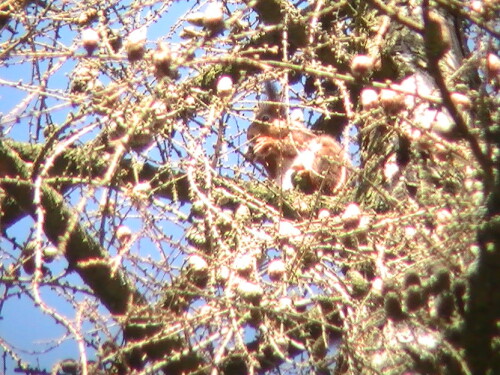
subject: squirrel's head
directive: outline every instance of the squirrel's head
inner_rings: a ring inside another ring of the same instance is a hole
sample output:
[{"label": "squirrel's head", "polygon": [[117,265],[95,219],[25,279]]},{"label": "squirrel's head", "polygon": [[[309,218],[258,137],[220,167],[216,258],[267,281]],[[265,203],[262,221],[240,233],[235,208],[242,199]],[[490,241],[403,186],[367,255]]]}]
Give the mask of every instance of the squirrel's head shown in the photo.
[{"label": "squirrel's head", "polygon": [[278,137],[284,132],[284,124],[286,117],[286,109],[282,102],[278,91],[276,87],[273,83],[266,81],[265,86],[266,98],[265,102],[259,104],[256,108],[254,119],[247,132],[247,139],[250,140],[254,139],[259,136],[269,136]]}]

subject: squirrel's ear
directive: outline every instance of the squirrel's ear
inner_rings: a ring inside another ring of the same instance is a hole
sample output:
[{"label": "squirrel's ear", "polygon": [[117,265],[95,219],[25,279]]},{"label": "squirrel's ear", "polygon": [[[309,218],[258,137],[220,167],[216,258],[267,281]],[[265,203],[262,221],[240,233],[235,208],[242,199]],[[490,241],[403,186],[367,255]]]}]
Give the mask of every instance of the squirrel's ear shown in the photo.
[{"label": "squirrel's ear", "polygon": [[277,87],[273,82],[269,81],[265,81],[265,91],[268,98],[268,101],[279,102],[280,102],[279,92]]},{"label": "squirrel's ear", "polygon": [[258,111],[261,117],[263,115],[269,115],[268,119],[262,121],[267,121],[271,119],[282,118],[286,117],[286,109],[282,102],[280,93],[277,87],[273,82],[269,81],[265,81],[265,91],[267,98],[268,103],[261,105]]}]

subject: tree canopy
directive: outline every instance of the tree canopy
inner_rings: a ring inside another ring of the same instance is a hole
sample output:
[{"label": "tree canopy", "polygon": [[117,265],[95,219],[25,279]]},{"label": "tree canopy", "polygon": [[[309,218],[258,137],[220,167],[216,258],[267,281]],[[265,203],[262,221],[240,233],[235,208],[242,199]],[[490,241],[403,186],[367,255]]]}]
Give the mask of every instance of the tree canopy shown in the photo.
[{"label": "tree canopy", "polygon": [[[499,4],[493,1],[411,0],[382,2],[378,0],[334,1],[329,0],[119,1],[8,0],[0,3],[0,304],[3,371],[36,374],[499,374],[500,190],[500,114]],[[311,185],[292,167],[292,189],[285,189],[270,177],[270,159],[253,159],[249,127],[267,132],[274,115],[284,136],[261,134],[260,152],[272,143],[278,155],[289,152],[306,171],[309,157],[323,169],[307,170],[320,183],[328,177],[315,173],[336,166],[346,172],[335,187]],[[61,336],[47,336],[48,344],[14,343],[6,309],[27,300],[30,310],[45,315]],[[293,124],[298,124],[304,137],[342,148],[344,156],[331,160],[295,143]],[[49,367],[28,361],[26,351],[35,351],[40,359],[69,340],[77,349],[77,356],[59,359]],[[262,107],[273,113],[261,118]]]}]

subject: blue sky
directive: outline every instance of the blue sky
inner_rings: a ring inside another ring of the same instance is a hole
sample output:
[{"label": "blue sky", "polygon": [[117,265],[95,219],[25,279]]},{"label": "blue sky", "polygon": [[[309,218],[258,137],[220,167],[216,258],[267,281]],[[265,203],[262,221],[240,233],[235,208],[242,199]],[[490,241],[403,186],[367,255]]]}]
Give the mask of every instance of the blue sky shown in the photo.
[{"label": "blue sky", "polygon": [[[66,329],[55,323],[54,319],[39,310],[25,292],[16,296],[19,288],[7,290],[0,286],[0,299],[7,293],[11,296],[1,305],[0,318],[0,337],[14,347],[16,352],[21,354],[21,358],[32,366],[50,371],[55,363],[66,358],[78,358],[78,350],[73,337],[65,337]],[[33,99],[26,108],[17,107],[17,121],[6,121],[19,104],[29,96],[29,91],[22,89],[23,85],[30,86],[33,69],[30,61],[23,62],[21,57],[12,56],[7,63],[0,66],[0,121],[3,133],[14,139],[22,141],[35,141],[29,137],[37,125],[29,123],[30,112],[33,108]],[[197,2],[193,1],[180,1],[173,4],[159,21],[152,24],[148,29],[148,48],[154,48],[157,38],[164,38],[174,23]],[[62,295],[60,290],[44,286],[41,291],[43,300],[63,316],[70,320],[76,319],[74,308],[68,301],[68,296]],[[72,71],[76,65],[77,59],[71,58],[54,59],[56,63],[63,62],[62,67],[48,80],[48,89],[67,89]],[[14,238],[20,246],[32,230],[34,223],[29,216],[7,230],[9,238]],[[66,262],[60,257],[49,266],[53,275],[60,275],[65,282],[82,285],[79,278],[75,273],[64,277]],[[13,262],[17,256],[18,250],[13,250],[10,242],[2,237],[1,242],[0,263],[5,266]],[[74,27],[62,27],[59,42],[68,48],[79,38],[79,30]],[[50,112],[53,120],[63,122],[68,113],[74,109],[68,104]],[[5,29],[0,32],[0,43],[8,41],[13,35]],[[31,288],[29,277],[24,273],[22,287],[27,289]],[[137,243],[134,252],[149,246],[143,239]],[[62,104],[56,97],[47,101],[49,107]],[[140,25],[142,18],[147,16],[148,10],[137,16],[137,24]],[[12,374],[14,364],[9,360],[6,374]],[[85,294],[75,295],[77,300],[85,300]],[[76,51],[76,55],[84,55],[83,47]],[[60,7],[63,3],[56,1],[52,6]],[[173,41],[178,40],[176,36],[169,36]],[[101,314],[109,314],[101,307]],[[40,43],[49,41],[39,38]],[[127,224],[134,226],[133,219]],[[92,349],[87,353],[92,357]],[[30,14],[35,10],[30,7]],[[20,82],[21,88],[15,86]],[[40,66],[46,65],[43,61]],[[0,368],[0,374],[4,369]]]}]

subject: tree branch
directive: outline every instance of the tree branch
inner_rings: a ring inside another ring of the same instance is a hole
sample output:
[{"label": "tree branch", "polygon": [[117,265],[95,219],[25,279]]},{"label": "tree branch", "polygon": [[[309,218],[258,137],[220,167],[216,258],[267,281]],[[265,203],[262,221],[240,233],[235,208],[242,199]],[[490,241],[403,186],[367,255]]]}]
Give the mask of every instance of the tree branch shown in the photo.
[{"label": "tree branch", "polygon": [[[96,242],[77,223],[70,233],[68,227],[74,215],[67,207],[61,195],[54,189],[44,184],[42,188],[42,203],[45,214],[44,231],[49,240],[55,244],[59,243],[62,239],[66,240],[66,251],[65,255],[70,269],[75,270],[111,313],[115,315],[124,315],[132,304],[144,302],[142,296],[128,284],[123,274],[118,272],[113,278],[106,251]],[[0,158],[2,162],[0,169],[0,176],[12,178],[1,180],[0,185],[24,212],[35,218],[35,212],[36,208],[33,203],[33,189],[25,163],[2,139],[0,143]]]}]

